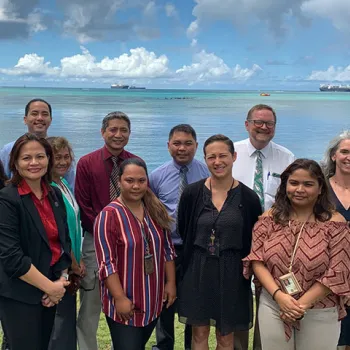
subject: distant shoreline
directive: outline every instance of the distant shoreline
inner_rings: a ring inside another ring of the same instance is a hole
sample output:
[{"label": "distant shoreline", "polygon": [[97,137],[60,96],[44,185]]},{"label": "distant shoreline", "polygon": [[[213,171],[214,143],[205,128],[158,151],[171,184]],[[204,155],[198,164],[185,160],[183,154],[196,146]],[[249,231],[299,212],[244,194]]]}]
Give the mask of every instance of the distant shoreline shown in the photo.
[{"label": "distant shoreline", "polygon": [[74,87],[40,86],[10,86],[2,85],[0,88],[11,89],[42,89],[65,90],[81,90],[85,91],[92,90],[100,90],[117,92],[130,93],[145,93],[151,91],[190,91],[221,92],[254,92],[261,93],[259,92],[280,93],[297,92],[304,93],[310,93],[314,92],[321,93],[317,87],[313,90],[300,90],[278,89],[208,89],[200,88],[202,89],[180,88],[157,88],[135,89],[112,89],[109,87]]}]

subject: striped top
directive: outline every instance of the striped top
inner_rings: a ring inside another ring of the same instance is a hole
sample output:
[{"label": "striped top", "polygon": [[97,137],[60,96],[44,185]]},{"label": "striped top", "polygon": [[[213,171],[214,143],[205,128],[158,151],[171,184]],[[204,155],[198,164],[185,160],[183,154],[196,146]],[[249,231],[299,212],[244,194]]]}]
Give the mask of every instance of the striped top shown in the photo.
[{"label": "striped top", "polygon": [[[329,288],[332,292],[322,300],[316,303],[313,307],[317,309],[328,308],[336,306],[339,312],[339,319],[345,317],[346,313],[344,306],[344,297],[350,297],[350,233],[349,226],[342,222],[329,221],[325,222],[307,222],[300,237],[292,269],[303,291],[293,297],[298,300],[317,281]],[[302,223],[291,219],[291,227],[275,223],[270,216],[261,217],[254,227],[251,253],[243,260],[245,277],[249,279],[252,273],[250,261],[263,261],[278,285],[282,287],[278,278],[287,274],[294,246]],[[287,340],[291,335],[291,326],[285,322],[285,328]],[[260,287],[259,281],[255,280],[255,284]],[[295,323],[296,329],[299,323]]]},{"label": "striped top", "polygon": [[[96,219],[94,229],[95,246],[99,270],[100,290],[103,312],[116,322],[138,327],[146,326],[158,317],[163,307],[163,297],[165,278],[165,262],[173,260],[175,256],[169,232],[163,229],[155,222],[151,218],[145,210],[145,218],[142,223],[135,217],[129,209],[116,199],[103,209]],[[135,306],[135,314],[129,321],[125,322],[118,317],[112,296],[105,285],[105,279],[113,273],[118,273],[121,284],[125,294]],[[148,231],[150,251],[153,255],[154,267],[154,272],[146,276],[144,267],[145,245],[141,229],[141,225]]]}]

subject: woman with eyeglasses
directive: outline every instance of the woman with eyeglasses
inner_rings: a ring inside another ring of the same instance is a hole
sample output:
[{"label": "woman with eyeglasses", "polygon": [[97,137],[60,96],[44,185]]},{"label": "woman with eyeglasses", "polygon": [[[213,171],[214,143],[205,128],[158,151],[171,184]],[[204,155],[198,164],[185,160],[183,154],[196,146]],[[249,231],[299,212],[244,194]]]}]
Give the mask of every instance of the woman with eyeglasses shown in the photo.
[{"label": "woman with eyeglasses", "polygon": [[252,229],[261,212],[261,206],[257,194],[232,176],[232,166],[236,159],[236,155],[233,143],[229,138],[223,135],[214,135],[206,140],[203,148],[204,158],[211,176],[185,188],[180,200],[178,211],[178,229],[183,242],[182,279],[179,290],[179,317],[180,321],[192,326],[192,350],[209,350],[208,340],[211,326],[215,327],[217,344],[216,349],[224,350],[228,349],[232,350],[234,345],[234,331],[246,331],[252,327],[253,308],[251,285],[250,281],[244,279],[242,259],[250,253]]},{"label": "woman with eyeglasses", "polygon": [[67,271],[71,263],[71,246],[67,226],[65,207],[60,191],[50,186],[53,157],[51,147],[45,139],[38,138],[35,134],[25,134],[16,141],[11,151],[9,165],[13,175],[8,186],[4,187],[0,192],[0,304],[2,323],[8,338],[10,350],[47,350],[55,317],[56,306],[62,299],[65,293],[65,287],[69,285]]},{"label": "woman with eyeglasses", "polygon": [[307,350],[311,349],[324,350],[336,349],[340,332],[340,320],[346,315],[344,303],[350,295],[350,232],[344,218],[336,211],[330,199],[328,185],[320,167],[316,161],[305,159],[296,159],[281,175],[281,183],[272,209],[264,213],[254,227],[251,253],[244,259],[245,275],[248,279],[254,271],[257,286],[262,288],[258,313],[262,350]]},{"label": "woman with eyeglasses", "polygon": [[[350,130],[346,130],[331,141],[326,151],[323,164],[324,168],[324,173],[329,182],[330,188],[331,196],[338,212],[349,222],[350,220]],[[348,302],[347,315],[342,321],[341,328],[341,332],[338,346],[345,346],[345,350],[350,350],[350,302]]]},{"label": "woman with eyeglasses", "polygon": [[67,139],[60,137],[50,137],[46,139],[52,147],[53,156],[52,179],[51,185],[60,190],[65,206],[67,214],[67,223],[72,246],[71,256],[72,260],[72,264],[69,269],[69,272],[71,284],[61,301],[57,307],[54,326],[50,341],[49,350],[59,350],[63,349],[68,350],[77,350],[76,319],[77,318],[76,293],[80,284],[80,279],[85,275],[85,268],[80,258],[81,252],[82,236],[80,220],[80,212],[79,207],[67,182],[64,177],[70,169],[73,161],[73,150]]},{"label": "woman with eyeglasses", "polygon": [[111,334],[114,350],[143,350],[151,335],[163,307],[170,307],[176,299],[174,251],[170,236],[170,227],[171,219],[163,205],[148,187],[148,178],[146,165],[141,159],[132,158],[121,162],[119,176],[120,196],[103,209],[96,219],[94,230],[94,236],[99,273],[101,291],[102,305]]}]

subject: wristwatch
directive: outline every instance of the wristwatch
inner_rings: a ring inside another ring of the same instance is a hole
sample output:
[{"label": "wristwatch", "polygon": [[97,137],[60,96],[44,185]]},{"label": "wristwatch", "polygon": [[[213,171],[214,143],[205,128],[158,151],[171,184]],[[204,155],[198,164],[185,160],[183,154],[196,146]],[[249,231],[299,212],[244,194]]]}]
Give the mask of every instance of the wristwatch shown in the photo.
[{"label": "wristwatch", "polygon": [[61,277],[65,278],[66,281],[70,280],[69,279],[69,275],[67,273],[63,273],[62,272]]}]

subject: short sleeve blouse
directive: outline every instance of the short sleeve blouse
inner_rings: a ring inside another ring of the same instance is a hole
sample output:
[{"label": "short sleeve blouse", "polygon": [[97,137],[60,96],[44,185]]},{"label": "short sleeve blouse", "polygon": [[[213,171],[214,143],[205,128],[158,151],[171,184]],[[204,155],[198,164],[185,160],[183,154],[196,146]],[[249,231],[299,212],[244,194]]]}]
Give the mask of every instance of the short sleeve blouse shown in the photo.
[{"label": "short sleeve blouse", "polygon": [[[325,298],[315,304],[313,308],[326,308],[338,306],[339,310],[339,318],[343,318],[346,314],[341,296],[350,296],[350,232],[348,224],[333,221],[325,222],[307,222],[302,232],[296,253],[292,269],[303,291],[294,297],[298,299],[317,281],[329,288],[332,292]],[[260,217],[253,230],[253,240],[251,252],[244,260],[244,272],[246,279],[252,274],[250,261],[263,261],[279,286],[279,277],[287,273],[296,239],[301,227],[302,223],[291,219],[291,225],[276,224],[270,216]]]}]

